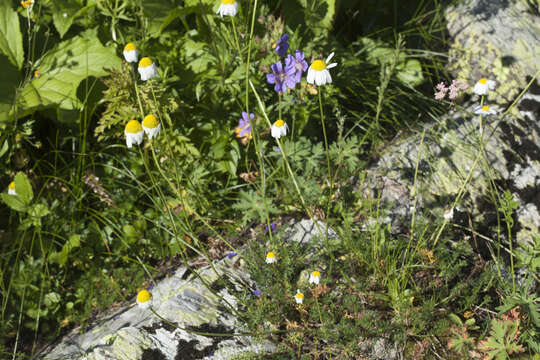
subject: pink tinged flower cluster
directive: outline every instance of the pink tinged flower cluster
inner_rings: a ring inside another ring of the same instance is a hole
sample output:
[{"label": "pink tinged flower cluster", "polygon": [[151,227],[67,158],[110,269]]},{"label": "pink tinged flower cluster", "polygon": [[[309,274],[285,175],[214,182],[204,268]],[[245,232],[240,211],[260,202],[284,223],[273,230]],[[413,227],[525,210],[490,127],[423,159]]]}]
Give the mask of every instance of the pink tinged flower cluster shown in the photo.
[{"label": "pink tinged flower cluster", "polygon": [[447,94],[449,99],[453,100],[459,96],[460,92],[466,90],[469,86],[468,84],[460,80],[453,79],[449,87],[446,87],[446,83],[442,82],[436,85],[437,92],[435,92],[434,96],[436,100],[440,100],[444,99]]}]

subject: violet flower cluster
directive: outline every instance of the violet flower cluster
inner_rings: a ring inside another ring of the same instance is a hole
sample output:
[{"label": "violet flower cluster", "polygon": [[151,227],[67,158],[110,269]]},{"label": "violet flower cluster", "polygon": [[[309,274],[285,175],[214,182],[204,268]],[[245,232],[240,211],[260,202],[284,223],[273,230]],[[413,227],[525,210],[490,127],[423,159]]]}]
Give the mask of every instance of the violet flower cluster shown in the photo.
[{"label": "violet flower cluster", "polygon": [[[290,54],[284,59],[285,66],[283,66],[281,60],[271,66],[271,70],[272,72],[266,75],[267,81],[270,84],[274,84],[274,90],[279,93],[284,93],[288,89],[293,89],[301,80],[302,74],[308,69],[308,65],[304,58],[305,54],[301,50],[296,50],[294,56]],[[289,38],[288,34],[284,34],[280,39],[276,47],[276,51],[280,57],[285,55],[289,47],[288,42]]]}]

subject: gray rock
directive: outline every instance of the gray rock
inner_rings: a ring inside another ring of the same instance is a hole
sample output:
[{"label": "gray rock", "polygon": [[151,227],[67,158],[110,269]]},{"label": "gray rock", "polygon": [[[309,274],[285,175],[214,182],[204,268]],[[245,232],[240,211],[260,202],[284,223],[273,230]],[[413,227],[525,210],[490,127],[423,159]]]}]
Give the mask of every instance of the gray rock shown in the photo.
[{"label": "gray rock", "polygon": [[457,78],[473,83],[483,77],[498,81],[498,88],[489,98],[501,103],[506,103],[515,97],[540,68],[540,22],[538,16],[531,13],[523,1],[497,0],[472,0],[461,1],[455,6],[447,8],[445,15],[449,34],[452,39],[449,54],[449,68]]},{"label": "gray rock", "polygon": [[251,281],[245,269],[235,263],[240,257],[230,259],[226,257],[210,266],[197,270],[198,276],[189,273],[185,267],[179,268],[173,276],[161,280],[152,290],[152,307],[160,317],[156,316],[150,309],[143,310],[133,302],[116,311],[114,316],[110,316],[84,332],[77,328],[67,335],[54,347],[41,354],[42,359],[118,360],[157,359],[177,360],[182,359],[228,359],[243,353],[263,354],[273,352],[276,346],[267,341],[261,342],[247,336],[209,336],[201,333],[232,334],[246,332],[244,325],[238,321],[234,313],[238,308],[237,302],[226,287],[216,292],[208,289],[203,283],[212,284],[221,276],[231,282],[231,288],[245,288],[250,286]]},{"label": "gray rock", "polygon": [[[540,88],[535,81],[511,112],[505,113],[505,109],[523,89],[540,68],[540,17],[527,12],[521,2],[474,0],[462,2],[447,9],[448,30],[453,41],[449,66],[457,78],[468,81],[471,86],[481,77],[493,78],[498,84],[496,90],[488,95],[486,102],[493,106],[494,100],[505,106],[498,106],[499,115],[486,117],[483,128],[484,156],[479,145],[480,117],[472,113],[479,104],[479,98],[473,95],[471,102],[451,111],[436,121],[428,123],[411,136],[400,139],[385,151],[377,163],[370,168],[361,189],[366,196],[379,199],[390,212],[381,216],[390,218],[392,233],[398,233],[408,227],[413,209],[416,214],[428,213],[432,217],[442,217],[445,212],[453,209],[455,198],[462,197],[457,206],[457,213],[467,213],[475,225],[490,237],[497,237],[492,231],[496,224],[496,209],[491,198],[493,183],[499,191],[509,190],[519,205],[515,213],[516,220],[513,237],[525,248],[539,235],[540,183]],[[504,59],[513,59],[516,61],[505,63]],[[463,185],[466,178],[470,179],[469,184]]]},{"label": "gray rock", "polygon": [[307,244],[312,241],[314,237],[318,238],[320,240],[324,241],[326,235],[326,231],[328,231],[328,236],[329,240],[338,238],[336,232],[330,228],[326,229],[326,224],[319,220],[315,223],[312,219],[303,219],[299,221],[292,220],[289,224],[290,227],[286,230],[284,236],[285,240],[291,242],[295,242],[303,244]]}]

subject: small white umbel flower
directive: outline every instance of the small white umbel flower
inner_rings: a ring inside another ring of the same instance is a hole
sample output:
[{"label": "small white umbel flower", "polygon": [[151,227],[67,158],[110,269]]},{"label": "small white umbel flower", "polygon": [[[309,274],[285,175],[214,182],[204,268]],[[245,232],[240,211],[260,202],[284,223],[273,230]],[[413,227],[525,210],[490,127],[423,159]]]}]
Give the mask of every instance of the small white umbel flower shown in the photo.
[{"label": "small white umbel flower", "polygon": [[490,90],[494,90],[496,86],[496,85],[495,81],[491,80],[486,79],[488,78],[481,78],[475,85],[473,89],[474,93],[478,95],[484,96],[487,95]]},{"label": "small white umbel flower", "polygon": [[221,0],[221,2],[217,12],[221,17],[226,16],[234,16],[237,14],[238,8],[238,4],[236,0]]},{"label": "small white umbel flower", "polygon": [[266,254],[266,263],[271,264],[276,262],[276,260],[275,253],[271,251]]},{"label": "small white umbel flower", "polygon": [[151,114],[149,114],[144,118],[142,123],[142,127],[144,131],[150,139],[151,139],[159,134],[161,127],[161,125],[155,116]]},{"label": "small white umbel flower", "polygon": [[287,134],[287,125],[282,119],[278,120],[272,125],[271,130],[271,136],[277,139]]},{"label": "small white umbel flower", "polygon": [[491,115],[496,114],[496,111],[488,106],[489,105],[483,105],[485,106],[480,106],[476,107],[474,112],[475,114],[484,116],[487,115]]},{"label": "small white umbel flower", "polygon": [[133,43],[128,43],[124,48],[123,53],[124,57],[127,62],[133,63],[138,61],[138,51]]},{"label": "small white umbel flower", "polygon": [[321,276],[320,272],[316,270],[311,273],[308,281],[310,284],[314,284],[318,285],[320,282],[320,276]]},{"label": "small white umbel flower", "polygon": [[146,57],[143,57],[139,62],[138,70],[140,74],[141,78],[141,80],[145,81],[158,76],[157,69],[155,65],[150,58]]},{"label": "small white umbel flower", "polygon": [[15,190],[15,184],[13,180],[8,186],[8,194],[11,195],[17,195],[16,191]]},{"label": "small white umbel flower", "polygon": [[336,66],[337,66],[337,63],[328,64],[334,55],[333,51],[327,58],[325,62],[319,59],[315,60],[311,65],[308,70],[307,79],[308,84],[314,84],[314,83],[318,86],[320,86],[328,83],[332,83],[332,79],[329,71],[327,70]]},{"label": "small white umbel flower", "polygon": [[128,148],[131,148],[133,144],[134,144],[138,145],[142,143],[143,139],[144,133],[143,129],[140,123],[136,120],[132,120],[127,123],[125,128],[126,144]]},{"label": "small white umbel flower", "polygon": [[297,288],[297,292],[295,296],[295,300],[297,304],[302,304],[304,299],[304,294],[298,289]]},{"label": "small white umbel flower", "polygon": [[150,292],[148,290],[144,289],[137,294],[136,302],[141,309],[148,309],[151,305],[152,296]]}]

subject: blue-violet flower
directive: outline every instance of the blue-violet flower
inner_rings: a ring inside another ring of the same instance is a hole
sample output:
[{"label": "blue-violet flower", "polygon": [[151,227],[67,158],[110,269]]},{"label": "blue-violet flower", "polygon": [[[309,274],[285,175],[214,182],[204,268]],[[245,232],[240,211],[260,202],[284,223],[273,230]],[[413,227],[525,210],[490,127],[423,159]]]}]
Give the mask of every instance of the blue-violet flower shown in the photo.
[{"label": "blue-violet flower", "polygon": [[285,65],[287,69],[291,67],[295,69],[295,75],[294,73],[295,80],[298,84],[300,82],[302,74],[308,69],[308,65],[304,58],[304,52],[299,50],[295,50],[295,56],[290,55],[289,54],[285,60]]},{"label": "blue-violet flower", "polygon": [[281,57],[285,56],[289,47],[288,40],[289,40],[289,36],[286,32],[286,34],[282,35],[275,47],[275,50],[277,54]]},{"label": "blue-violet flower", "polygon": [[294,76],[296,69],[293,67],[287,67],[284,69],[281,61],[279,61],[271,66],[272,73],[266,75],[268,84],[275,84],[274,89],[277,92],[285,92],[289,88],[295,88],[296,82]]}]

